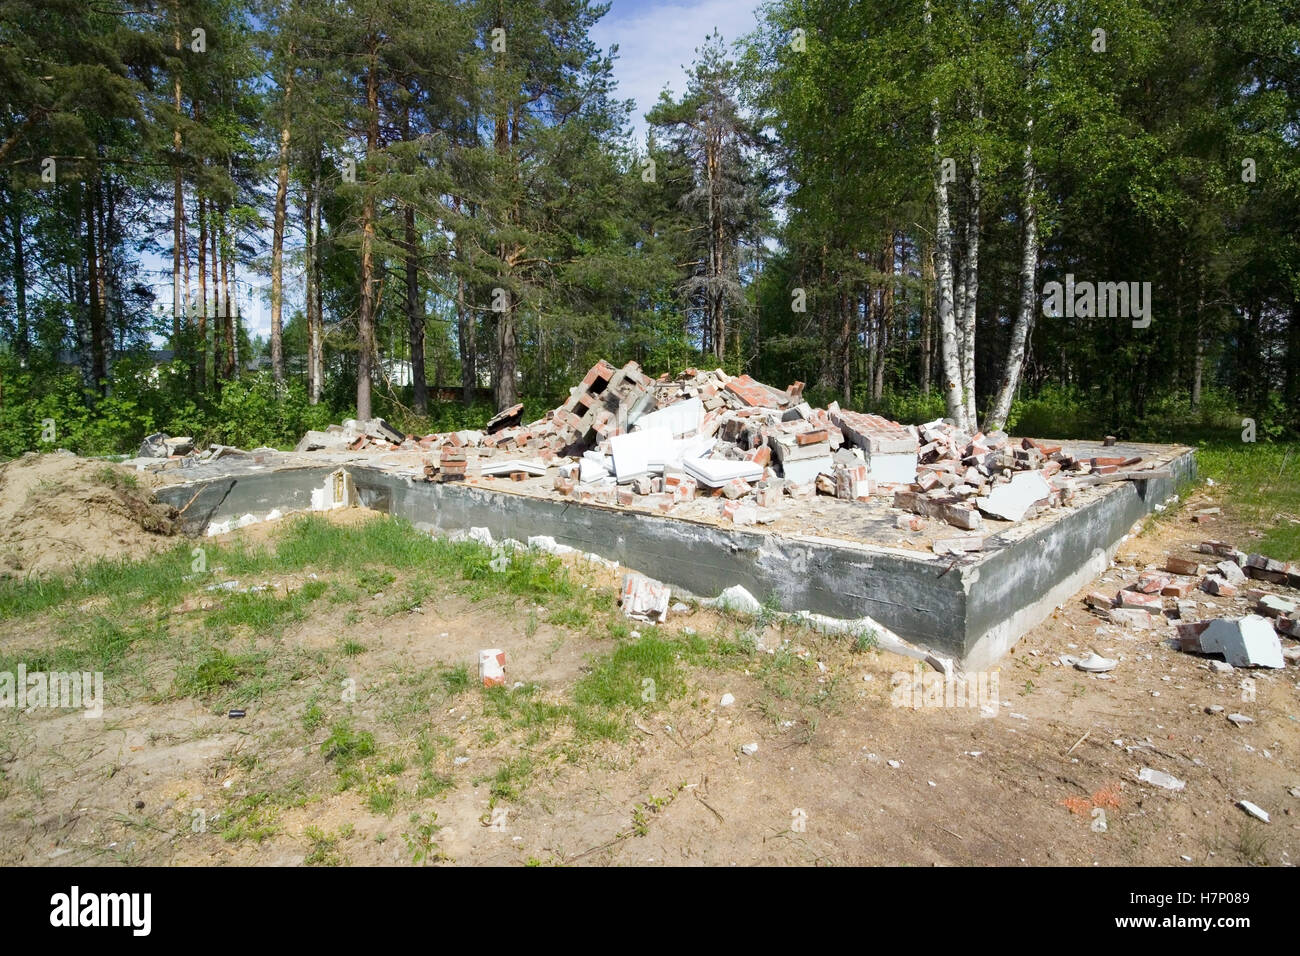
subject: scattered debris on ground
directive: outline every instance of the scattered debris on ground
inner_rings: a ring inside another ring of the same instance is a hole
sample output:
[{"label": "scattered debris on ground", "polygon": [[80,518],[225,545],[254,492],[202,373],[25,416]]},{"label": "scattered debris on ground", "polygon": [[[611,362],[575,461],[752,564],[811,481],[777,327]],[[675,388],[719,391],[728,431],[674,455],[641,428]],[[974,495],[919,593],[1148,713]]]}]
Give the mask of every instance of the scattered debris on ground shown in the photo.
[{"label": "scattered debris on ground", "polygon": [[[1173,628],[1172,645],[1184,652],[1224,658],[1211,664],[1228,669],[1247,667],[1283,669],[1287,661],[1300,664],[1300,645],[1283,645],[1282,638],[1300,638],[1300,603],[1290,591],[1300,588],[1300,564],[1282,562],[1260,554],[1248,554],[1223,541],[1201,541],[1196,553],[1209,556],[1209,568],[1194,558],[1170,554],[1161,567],[1149,566],[1112,596],[1108,592],[1094,591],[1086,595],[1083,602],[1106,621],[1133,630]],[[1209,597],[1231,602],[1229,608]],[[1208,597],[1203,602],[1194,597],[1198,592]],[[1246,588],[1247,582],[1256,582],[1261,586]],[[1286,594],[1269,588],[1288,589]]]}]

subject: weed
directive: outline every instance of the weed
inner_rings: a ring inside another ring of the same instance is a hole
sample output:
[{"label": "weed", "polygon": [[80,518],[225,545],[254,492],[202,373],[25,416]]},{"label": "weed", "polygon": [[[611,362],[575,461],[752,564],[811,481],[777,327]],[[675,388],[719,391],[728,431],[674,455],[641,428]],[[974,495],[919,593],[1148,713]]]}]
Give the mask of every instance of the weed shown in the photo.
[{"label": "weed", "polygon": [[304,860],[304,865],[311,866],[339,866],[343,861],[337,850],[339,837],[327,834],[318,827],[310,825],[305,828],[304,833],[312,845]]},{"label": "weed", "polygon": [[182,669],[175,679],[175,691],[177,695],[205,697],[224,687],[235,683],[245,676],[261,677],[265,672],[264,655],[232,655],[218,648],[213,650],[198,664],[191,668]]},{"label": "weed", "polygon": [[334,723],[328,738],[323,742],[320,749],[327,761],[334,760],[339,767],[344,767],[359,759],[373,755],[375,751],[375,742],[372,734],[366,731],[354,732],[349,721],[345,720]]},{"label": "weed", "polygon": [[412,814],[410,822],[415,825],[415,833],[403,832],[402,836],[412,857],[413,863],[426,865],[430,863],[448,860],[447,856],[439,849],[435,840],[435,834],[442,828],[436,823],[437,814],[432,812],[427,822],[418,814]]}]

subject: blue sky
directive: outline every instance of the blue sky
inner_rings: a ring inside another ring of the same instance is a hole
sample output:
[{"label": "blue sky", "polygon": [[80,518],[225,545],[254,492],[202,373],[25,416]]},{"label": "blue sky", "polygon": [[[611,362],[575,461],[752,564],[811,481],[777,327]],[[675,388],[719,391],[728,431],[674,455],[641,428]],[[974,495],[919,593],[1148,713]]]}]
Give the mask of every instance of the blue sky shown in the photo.
[{"label": "blue sky", "polygon": [[645,135],[644,114],[658,98],[660,90],[667,84],[678,96],[685,89],[684,70],[692,61],[695,50],[715,26],[728,44],[754,29],[759,0],[613,0],[610,10],[592,31],[593,40],[605,49],[616,43],[620,49],[613,69],[621,97],[636,100],[633,123],[639,139]]}]

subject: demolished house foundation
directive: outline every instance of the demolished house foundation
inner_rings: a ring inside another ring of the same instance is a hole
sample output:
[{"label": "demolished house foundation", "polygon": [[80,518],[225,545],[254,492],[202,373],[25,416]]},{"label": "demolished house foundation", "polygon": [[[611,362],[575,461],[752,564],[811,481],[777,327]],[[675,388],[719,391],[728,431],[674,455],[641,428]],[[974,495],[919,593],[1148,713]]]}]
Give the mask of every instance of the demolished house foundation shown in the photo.
[{"label": "demolished house foundation", "polygon": [[497,540],[539,537],[603,557],[689,593],[709,597],[737,584],[780,609],[854,620],[870,618],[903,639],[974,669],[994,664],[1021,636],[1103,569],[1133,525],[1175,495],[1179,484],[1195,476],[1193,450],[1180,446],[1012,440],[1003,433],[966,435],[942,421],[912,427],[834,406],[816,410],[803,401],[800,382],[784,390],[717,371],[651,379],[632,363],[620,369],[603,362],[592,369],[563,405],[538,422],[523,425],[519,407],[504,410],[483,429],[419,437],[403,435],[384,422],[349,422],[307,435],[295,453],[260,450],[162,459],[160,499],[184,510],[186,531],[199,534],[235,527],[246,516],[358,503],[440,534],[486,527]]}]

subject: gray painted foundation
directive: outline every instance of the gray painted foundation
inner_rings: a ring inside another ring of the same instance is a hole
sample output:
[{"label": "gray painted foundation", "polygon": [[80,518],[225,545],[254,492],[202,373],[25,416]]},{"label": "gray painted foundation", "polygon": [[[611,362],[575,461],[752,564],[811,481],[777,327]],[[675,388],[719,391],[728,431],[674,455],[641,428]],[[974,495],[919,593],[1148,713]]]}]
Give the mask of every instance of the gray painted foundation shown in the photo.
[{"label": "gray painted foundation", "polygon": [[[1164,448],[1173,477],[1106,485],[1095,501],[1060,511],[1031,527],[1013,528],[990,541],[985,552],[955,559],[826,538],[720,527],[708,523],[599,505],[527,496],[460,483],[427,483],[357,464],[348,466],[361,505],[409,520],[421,529],[443,533],[485,526],[498,539],[548,535],[560,543],[596,554],[698,595],[710,596],[739,583],[764,602],[773,597],[780,609],[853,619],[870,616],[905,640],[959,661],[967,670],[991,666],[1026,632],[1105,567],[1131,526],[1173,495],[1180,483],[1196,476],[1192,450]],[[200,479],[158,490],[159,498],[180,508],[191,502],[185,513],[186,533],[201,534],[208,524],[251,513],[310,509],[312,490],[322,487],[336,466],[251,470]]]}]

